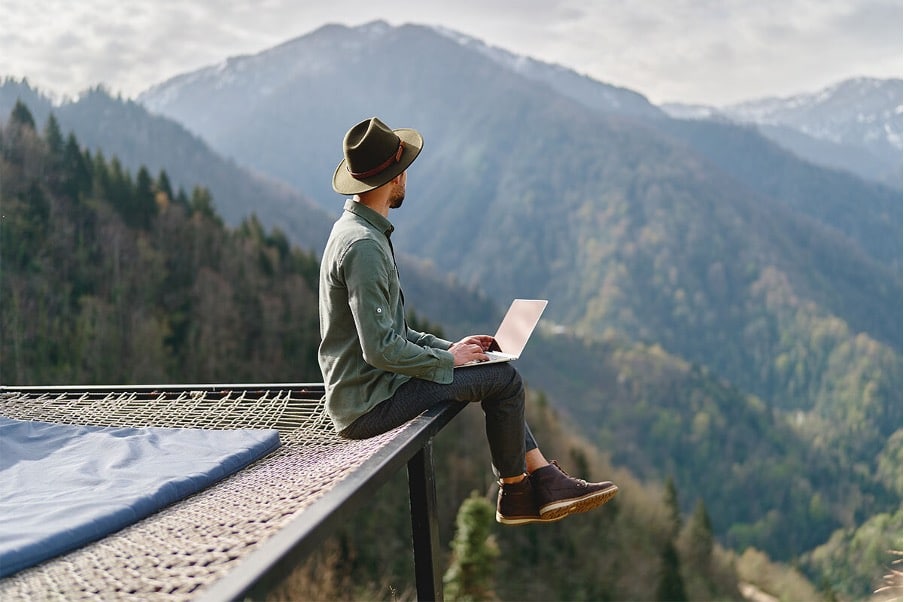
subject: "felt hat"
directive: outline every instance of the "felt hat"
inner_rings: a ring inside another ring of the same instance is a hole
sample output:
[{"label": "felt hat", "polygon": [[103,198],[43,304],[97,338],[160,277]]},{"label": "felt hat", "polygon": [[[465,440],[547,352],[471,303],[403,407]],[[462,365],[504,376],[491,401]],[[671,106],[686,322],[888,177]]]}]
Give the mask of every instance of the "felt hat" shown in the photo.
[{"label": "felt hat", "polygon": [[404,171],[415,159],[423,147],[423,139],[420,133],[413,129],[402,128],[393,130],[377,118],[374,117],[356,124],[346,134],[343,141],[343,159],[335,170],[332,182],[333,189],[340,194],[359,194],[376,188],[386,183]]}]

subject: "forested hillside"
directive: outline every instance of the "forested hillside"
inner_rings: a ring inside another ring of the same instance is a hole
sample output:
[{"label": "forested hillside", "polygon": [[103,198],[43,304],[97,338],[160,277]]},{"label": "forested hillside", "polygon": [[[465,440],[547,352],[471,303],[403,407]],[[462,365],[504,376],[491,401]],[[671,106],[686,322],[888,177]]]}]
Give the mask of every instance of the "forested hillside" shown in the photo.
[{"label": "forested hillside", "polygon": [[[529,382],[546,382],[556,399],[548,404],[535,399],[535,430],[553,454],[580,476],[616,475],[623,488],[617,520],[606,514],[553,532],[528,530],[510,535],[511,556],[532,561],[503,566],[509,599],[550,596],[569,600],[567,582],[544,583],[542,565],[557,565],[556,579],[573,567],[585,587],[570,598],[643,599],[656,585],[662,566],[679,566],[689,592],[709,592],[699,597],[733,598],[736,582],[727,558],[713,543],[713,565],[697,563],[662,515],[683,514],[709,526],[711,537],[741,551],[748,545],[768,550],[773,557],[800,561],[814,580],[839,596],[863,596],[889,563],[884,551],[900,545],[900,430],[883,439],[876,431],[900,426],[876,390],[876,403],[850,404],[850,413],[815,423],[813,416],[789,413],[720,379],[713,371],[677,358],[655,345],[627,342],[614,335],[602,339],[544,332],[522,362]],[[86,151],[51,118],[40,133],[27,107],[18,104],[0,137],[0,200],[4,216],[0,233],[0,382],[7,384],[287,381],[317,380],[316,256],[298,250],[279,230],[268,231],[252,216],[234,228],[224,226],[206,189],[173,190],[166,172],[126,171],[117,157]],[[475,488],[483,492],[490,483],[486,454],[474,444],[475,425],[467,422],[448,444],[455,448],[443,462],[451,480],[444,516],[449,531],[455,507]],[[385,567],[385,575],[404,575],[407,564],[388,548],[371,543],[399,537],[385,517],[368,543],[365,530],[345,536],[375,581],[373,567]],[[867,338],[854,337],[872,354],[832,357],[880,383],[900,373],[880,361],[882,349]],[[868,532],[880,543],[854,558],[842,552],[846,542],[864,538]],[[679,496],[672,511],[661,506],[659,484],[673,476]],[[390,503],[388,514],[405,521],[404,501]],[[856,377],[850,385],[854,392],[877,387]],[[672,543],[680,560],[670,565],[663,558]],[[570,435],[576,423],[595,446]],[[602,539],[600,551],[586,551],[595,538]],[[525,572],[537,579],[529,595]],[[610,547],[622,556],[607,556]]]},{"label": "forested hillside", "polygon": [[217,212],[229,226],[235,226],[254,212],[265,228],[279,227],[294,244],[306,250],[320,249],[325,241],[331,222],[330,215],[312,203],[307,197],[281,182],[244,168],[214,152],[209,145],[177,123],[163,117],[150,115],[144,108],[132,101],[114,97],[101,87],[85,91],[77,100],[54,106],[50,99],[30,87],[27,82],[8,78],[0,83],[0,114],[8,115],[17,101],[21,101],[28,107],[39,130],[44,127],[52,111],[62,131],[75,133],[84,148],[116,157],[124,169],[136,174],[141,167],[154,174],[165,171],[174,188],[192,189],[197,186],[205,187],[217,200]]},{"label": "forested hillside", "polygon": [[[74,133],[85,150],[116,157],[122,169],[136,173],[143,167],[152,175],[165,171],[173,189],[192,190],[201,184],[216,200],[217,213],[228,227],[236,227],[253,214],[265,229],[278,228],[293,246],[319,252],[328,236],[333,217],[342,209],[340,197],[328,212],[312,204],[305,196],[284,185],[243,168],[217,154],[203,141],[172,120],[151,114],[135,102],[113,97],[101,88],[90,89],[77,100],[54,107],[49,98],[22,81],[7,78],[0,85],[0,115],[8,115],[18,101],[24,103],[32,114],[38,131],[44,129],[52,110],[61,130]],[[499,305],[478,289],[464,286],[452,276],[438,272],[423,258],[399,252],[398,263],[405,276],[406,298],[420,312],[436,316],[449,316],[454,321],[473,325],[479,329],[490,328],[498,319],[501,312]]]},{"label": "forested hillside", "polygon": [[0,255],[2,259],[0,377],[4,384],[51,384],[106,383],[320,381],[315,352],[319,337],[316,308],[316,282],[319,266],[315,256],[293,248],[279,231],[266,232],[253,217],[234,230],[225,230],[206,189],[172,190],[165,171],[153,176],[143,167],[134,175],[122,168],[118,158],[84,152],[73,135],[64,138],[54,118],[49,121],[43,138],[35,133],[33,117],[25,106],[18,104],[3,135],[2,191],[3,215]]},{"label": "forested hillside", "polygon": [[[426,26],[373,23],[354,28],[329,26],[252,56],[241,57],[156,85],[140,98],[152,109],[171,116],[227,154],[298,186],[326,207],[338,202],[327,181],[339,158],[341,136],[351,123],[375,114],[397,127],[417,127],[425,136],[424,150],[410,170],[405,208],[393,214],[398,249],[419,254],[502,305],[518,295],[550,299],[546,317],[582,338],[599,340],[612,335],[655,346],[759,399],[782,423],[792,420],[800,438],[836,467],[837,478],[852,484],[879,474],[878,461],[891,451],[902,421],[901,372],[901,201],[899,192],[805,162],[750,128],[730,124],[683,122],[659,116],[637,94],[616,96],[628,110],[619,110],[613,87],[571,77],[538,77],[518,61],[501,61]],[[853,486],[842,494],[860,498],[857,511],[824,523],[816,512],[807,526],[789,517],[807,514],[800,507],[760,526],[780,536],[768,550],[788,560],[802,541],[820,538],[829,529],[866,518],[873,507],[897,507],[901,493],[888,481],[865,493]],[[559,404],[576,413],[606,397],[590,386],[566,396],[550,380],[540,383]],[[581,423],[592,436],[607,417],[602,412]],[[661,442],[647,438],[639,443],[651,457]],[[709,493],[722,483],[696,471]],[[348,81],[369,92],[365,95],[344,94]],[[585,376],[568,364],[560,366],[575,381]]]},{"label": "forested hillside", "polygon": [[[0,200],[4,215],[0,232],[2,335],[0,347],[0,379],[6,384],[146,383],[187,382],[266,382],[320,380],[315,357],[318,339],[315,289],[318,266],[314,256],[294,249],[278,231],[266,232],[253,217],[234,229],[223,226],[207,190],[173,191],[165,171],[153,177],[142,167],[133,177],[116,158],[82,151],[74,135],[63,136],[53,116],[40,134],[26,105],[18,104],[0,135]],[[708,524],[698,522],[699,536],[668,521],[680,513],[676,499],[643,499],[645,493],[662,494],[635,481],[627,471],[617,471],[618,478],[633,490],[622,497],[639,502],[619,511],[619,504],[571,526],[499,534],[506,560],[499,565],[499,594],[511,599],[632,599],[652,595],[663,579],[687,579],[687,592],[727,599],[741,599],[730,555],[715,544]],[[412,582],[408,527],[403,473],[355,527],[338,536],[345,556],[331,571],[348,571],[344,579],[362,578],[350,597],[387,583],[404,590]],[[475,409],[442,437],[441,478],[443,526],[447,540],[456,508],[475,488],[485,490],[493,481],[483,437],[474,438],[479,412]],[[546,447],[580,470],[609,475],[617,472],[589,444],[565,432],[553,410],[541,398],[532,404]],[[681,551],[663,557],[663,548]],[[576,549],[586,552],[577,563]],[[533,568],[546,567],[545,577]],[[598,537],[604,527],[612,534]],[[704,564],[693,554],[705,554]]]}]

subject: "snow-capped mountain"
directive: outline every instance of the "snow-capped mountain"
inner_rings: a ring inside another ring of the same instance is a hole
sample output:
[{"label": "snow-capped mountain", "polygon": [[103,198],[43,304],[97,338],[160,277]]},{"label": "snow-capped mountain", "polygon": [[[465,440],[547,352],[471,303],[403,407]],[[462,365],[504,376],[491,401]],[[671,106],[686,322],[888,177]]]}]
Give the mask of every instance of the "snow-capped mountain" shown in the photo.
[{"label": "snow-capped mountain", "polygon": [[901,189],[902,141],[902,79],[852,78],[815,92],[779,98],[773,97],[747,101],[723,107],[674,104],[662,105],[662,109],[676,119],[730,120],[735,122],[755,125],[765,136],[801,157],[813,163],[852,172],[865,178]]},{"label": "snow-capped mountain", "polygon": [[439,27],[432,27],[435,31],[459,43],[464,47],[481,53],[504,67],[529,79],[546,84],[558,92],[595,110],[642,117],[657,117],[664,116],[662,110],[649,102],[647,98],[638,92],[598,81],[563,66],[544,62],[522,55],[518,55],[498,47],[491,46],[480,40],[450,29]]},{"label": "snow-capped mountain", "polygon": [[841,144],[852,144],[878,148],[891,147],[900,152],[902,148],[902,79],[855,78],[847,80],[814,93],[804,94],[783,98],[768,98],[740,103],[722,108],[722,112],[738,121],[791,127],[813,137]]}]

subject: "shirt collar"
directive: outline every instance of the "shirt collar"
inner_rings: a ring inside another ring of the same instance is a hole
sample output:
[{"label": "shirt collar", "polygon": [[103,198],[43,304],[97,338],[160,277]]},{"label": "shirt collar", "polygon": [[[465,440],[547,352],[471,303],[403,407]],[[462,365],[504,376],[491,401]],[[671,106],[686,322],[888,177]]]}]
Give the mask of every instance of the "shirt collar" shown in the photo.
[{"label": "shirt collar", "polygon": [[374,227],[388,237],[389,237],[394,230],[394,226],[389,220],[379,213],[367,206],[352,199],[347,199],[344,206],[344,210],[358,216],[368,222]]}]

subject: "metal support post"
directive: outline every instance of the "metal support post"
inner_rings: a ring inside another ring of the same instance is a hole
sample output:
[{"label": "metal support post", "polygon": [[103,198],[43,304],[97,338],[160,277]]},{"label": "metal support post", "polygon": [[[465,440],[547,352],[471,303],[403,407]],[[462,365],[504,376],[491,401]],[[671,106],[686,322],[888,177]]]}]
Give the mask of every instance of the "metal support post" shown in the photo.
[{"label": "metal support post", "polygon": [[409,492],[411,512],[417,598],[422,601],[443,601],[442,580],[440,565],[438,517],[436,498],[436,491],[431,439],[408,461]]}]

